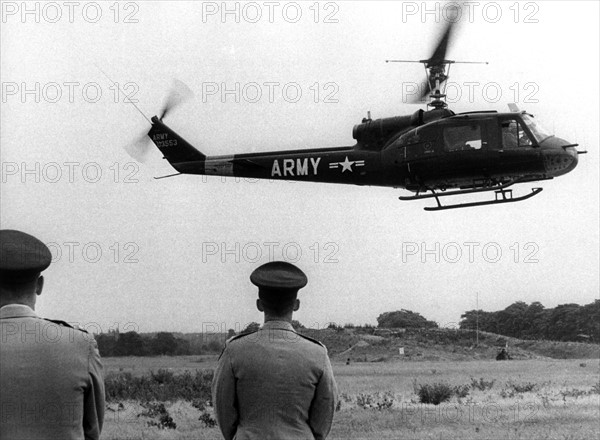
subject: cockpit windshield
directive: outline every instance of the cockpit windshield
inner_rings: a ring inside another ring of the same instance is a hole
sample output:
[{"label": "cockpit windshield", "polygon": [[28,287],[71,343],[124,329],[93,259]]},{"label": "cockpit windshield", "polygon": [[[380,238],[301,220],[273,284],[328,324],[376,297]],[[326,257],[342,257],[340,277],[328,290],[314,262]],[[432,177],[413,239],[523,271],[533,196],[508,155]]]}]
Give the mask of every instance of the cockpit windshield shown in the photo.
[{"label": "cockpit windshield", "polygon": [[536,139],[538,143],[542,142],[546,139],[553,135],[549,132],[538,123],[534,119],[534,118],[526,114],[523,114],[522,117],[523,120]]}]

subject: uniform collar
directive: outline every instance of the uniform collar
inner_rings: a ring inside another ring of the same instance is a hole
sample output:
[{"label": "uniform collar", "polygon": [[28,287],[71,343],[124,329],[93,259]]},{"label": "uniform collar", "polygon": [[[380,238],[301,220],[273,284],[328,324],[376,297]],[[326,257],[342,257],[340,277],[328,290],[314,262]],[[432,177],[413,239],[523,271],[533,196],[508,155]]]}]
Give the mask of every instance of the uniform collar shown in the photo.
[{"label": "uniform collar", "polygon": [[292,325],[288,321],[280,320],[271,320],[266,322],[261,326],[261,330],[278,329],[284,330],[295,331]]},{"label": "uniform collar", "polygon": [[0,319],[5,318],[30,317],[39,317],[32,308],[26,305],[20,304],[10,304],[4,306],[0,308]]}]

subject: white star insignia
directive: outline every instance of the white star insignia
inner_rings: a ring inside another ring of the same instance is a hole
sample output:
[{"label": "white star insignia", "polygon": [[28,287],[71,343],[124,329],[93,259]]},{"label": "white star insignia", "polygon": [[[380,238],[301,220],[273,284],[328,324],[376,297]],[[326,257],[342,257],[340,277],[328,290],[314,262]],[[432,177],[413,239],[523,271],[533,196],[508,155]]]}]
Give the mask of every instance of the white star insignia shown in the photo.
[{"label": "white star insignia", "polygon": [[354,163],[353,161],[349,161],[348,157],[346,156],[344,162],[339,162],[339,166],[340,164],[342,167],[342,173],[346,171],[347,170],[351,172],[353,172],[352,166]]},{"label": "white star insignia", "polygon": [[354,172],[353,166],[356,167],[364,167],[365,165],[365,161],[363,160],[350,161],[348,157],[349,156],[346,156],[344,161],[342,162],[332,162],[329,164],[329,168],[332,169],[336,169],[341,167],[342,171],[342,173],[346,171]]}]

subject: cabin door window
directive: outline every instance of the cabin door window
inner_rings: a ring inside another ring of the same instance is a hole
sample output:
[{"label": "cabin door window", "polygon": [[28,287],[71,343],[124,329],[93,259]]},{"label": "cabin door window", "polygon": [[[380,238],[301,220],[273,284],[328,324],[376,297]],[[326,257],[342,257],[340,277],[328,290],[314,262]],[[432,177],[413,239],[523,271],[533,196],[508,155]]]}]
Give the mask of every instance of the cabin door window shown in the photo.
[{"label": "cabin door window", "polygon": [[484,144],[482,140],[482,132],[480,124],[467,124],[469,125],[451,126],[445,127],[443,137],[445,150],[450,152],[459,151],[467,151],[480,150]]}]

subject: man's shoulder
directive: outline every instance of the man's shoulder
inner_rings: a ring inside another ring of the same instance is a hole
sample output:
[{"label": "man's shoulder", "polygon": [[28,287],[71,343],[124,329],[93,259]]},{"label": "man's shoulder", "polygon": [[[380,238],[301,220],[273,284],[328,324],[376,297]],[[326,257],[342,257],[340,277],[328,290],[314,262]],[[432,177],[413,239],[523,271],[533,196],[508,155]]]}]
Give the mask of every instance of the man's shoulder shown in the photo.
[{"label": "man's shoulder", "polygon": [[67,339],[69,343],[78,342],[78,345],[83,349],[90,350],[97,349],[97,343],[94,334],[76,325],[72,325],[66,321],[53,319],[43,318],[49,325],[54,325],[58,328],[63,340]]},{"label": "man's shoulder", "polygon": [[327,351],[327,350],[324,344],[318,340],[292,330],[278,328],[272,329],[266,328],[268,329],[260,329],[256,331],[241,333],[230,338],[226,342],[226,347],[246,346],[264,339],[271,341],[273,336],[269,335],[265,336],[265,333],[272,331],[282,332],[286,335],[284,339],[291,342],[300,343],[307,348],[319,351]]},{"label": "man's shoulder", "polygon": [[[33,309],[26,305],[20,304],[10,304],[0,308],[0,320],[8,325],[13,324],[25,323],[24,325],[29,326],[29,323],[35,323],[34,327],[42,325],[41,333],[54,333],[63,334],[62,330],[66,330],[84,335],[88,335],[87,331],[77,326],[73,326],[66,321],[46,318],[37,315]],[[47,329],[46,326],[57,326],[59,330],[53,332]]]},{"label": "man's shoulder", "polygon": [[50,345],[63,352],[79,352],[87,355],[92,351],[97,349],[97,344],[94,335],[79,326],[71,324],[63,320],[46,318],[39,317],[27,317],[19,318],[15,321],[21,321],[23,325],[15,334],[15,338],[22,342],[32,341],[46,345]]},{"label": "man's shoulder", "polygon": [[219,357],[220,360],[226,351],[230,352],[235,349],[236,346],[239,345],[239,341],[243,340],[245,337],[253,335],[257,333],[257,331],[250,332],[243,332],[239,334],[233,336],[227,339]]},{"label": "man's shoulder", "polygon": [[80,332],[84,334],[84,335],[88,335],[89,334],[86,330],[81,328],[82,327],[74,326],[65,321],[61,320],[52,319],[46,318],[40,318],[43,319],[43,320],[61,327],[66,327],[67,329],[71,329],[74,331]]},{"label": "man's shoulder", "polygon": [[[86,337],[91,336],[88,331],[76,325],[73,325],[63,320],[46,318],[31,314],[32,315],[1,316],[0,321],[5,324],[22,325],[28,328],[31,326],[30,332],[35,332],[35,327],[41,327],[38,331],[44,334],[75,334]],[[56,331],[49,330],[47,327],[57,327]]]},{"label": "man's shoulder", "polygon": [[297,335],[305,340],[317,345],[318,346],[321,348],[326,350],[326,348],[324,344],[320,341],[311,337],[308,336],[301,333],[296,332]]},{"label": "man's shoulder", "polygon": [[249,332],[243,332],[233,336],[226,340],[226,346],[227,346],[235,341],[239,341],[243,339],[244,338],[247,338],[246,341],[250,340],[247,337],[250,336],[255,335],[255,337],[258,333],[258,331],[251,331]]}]

